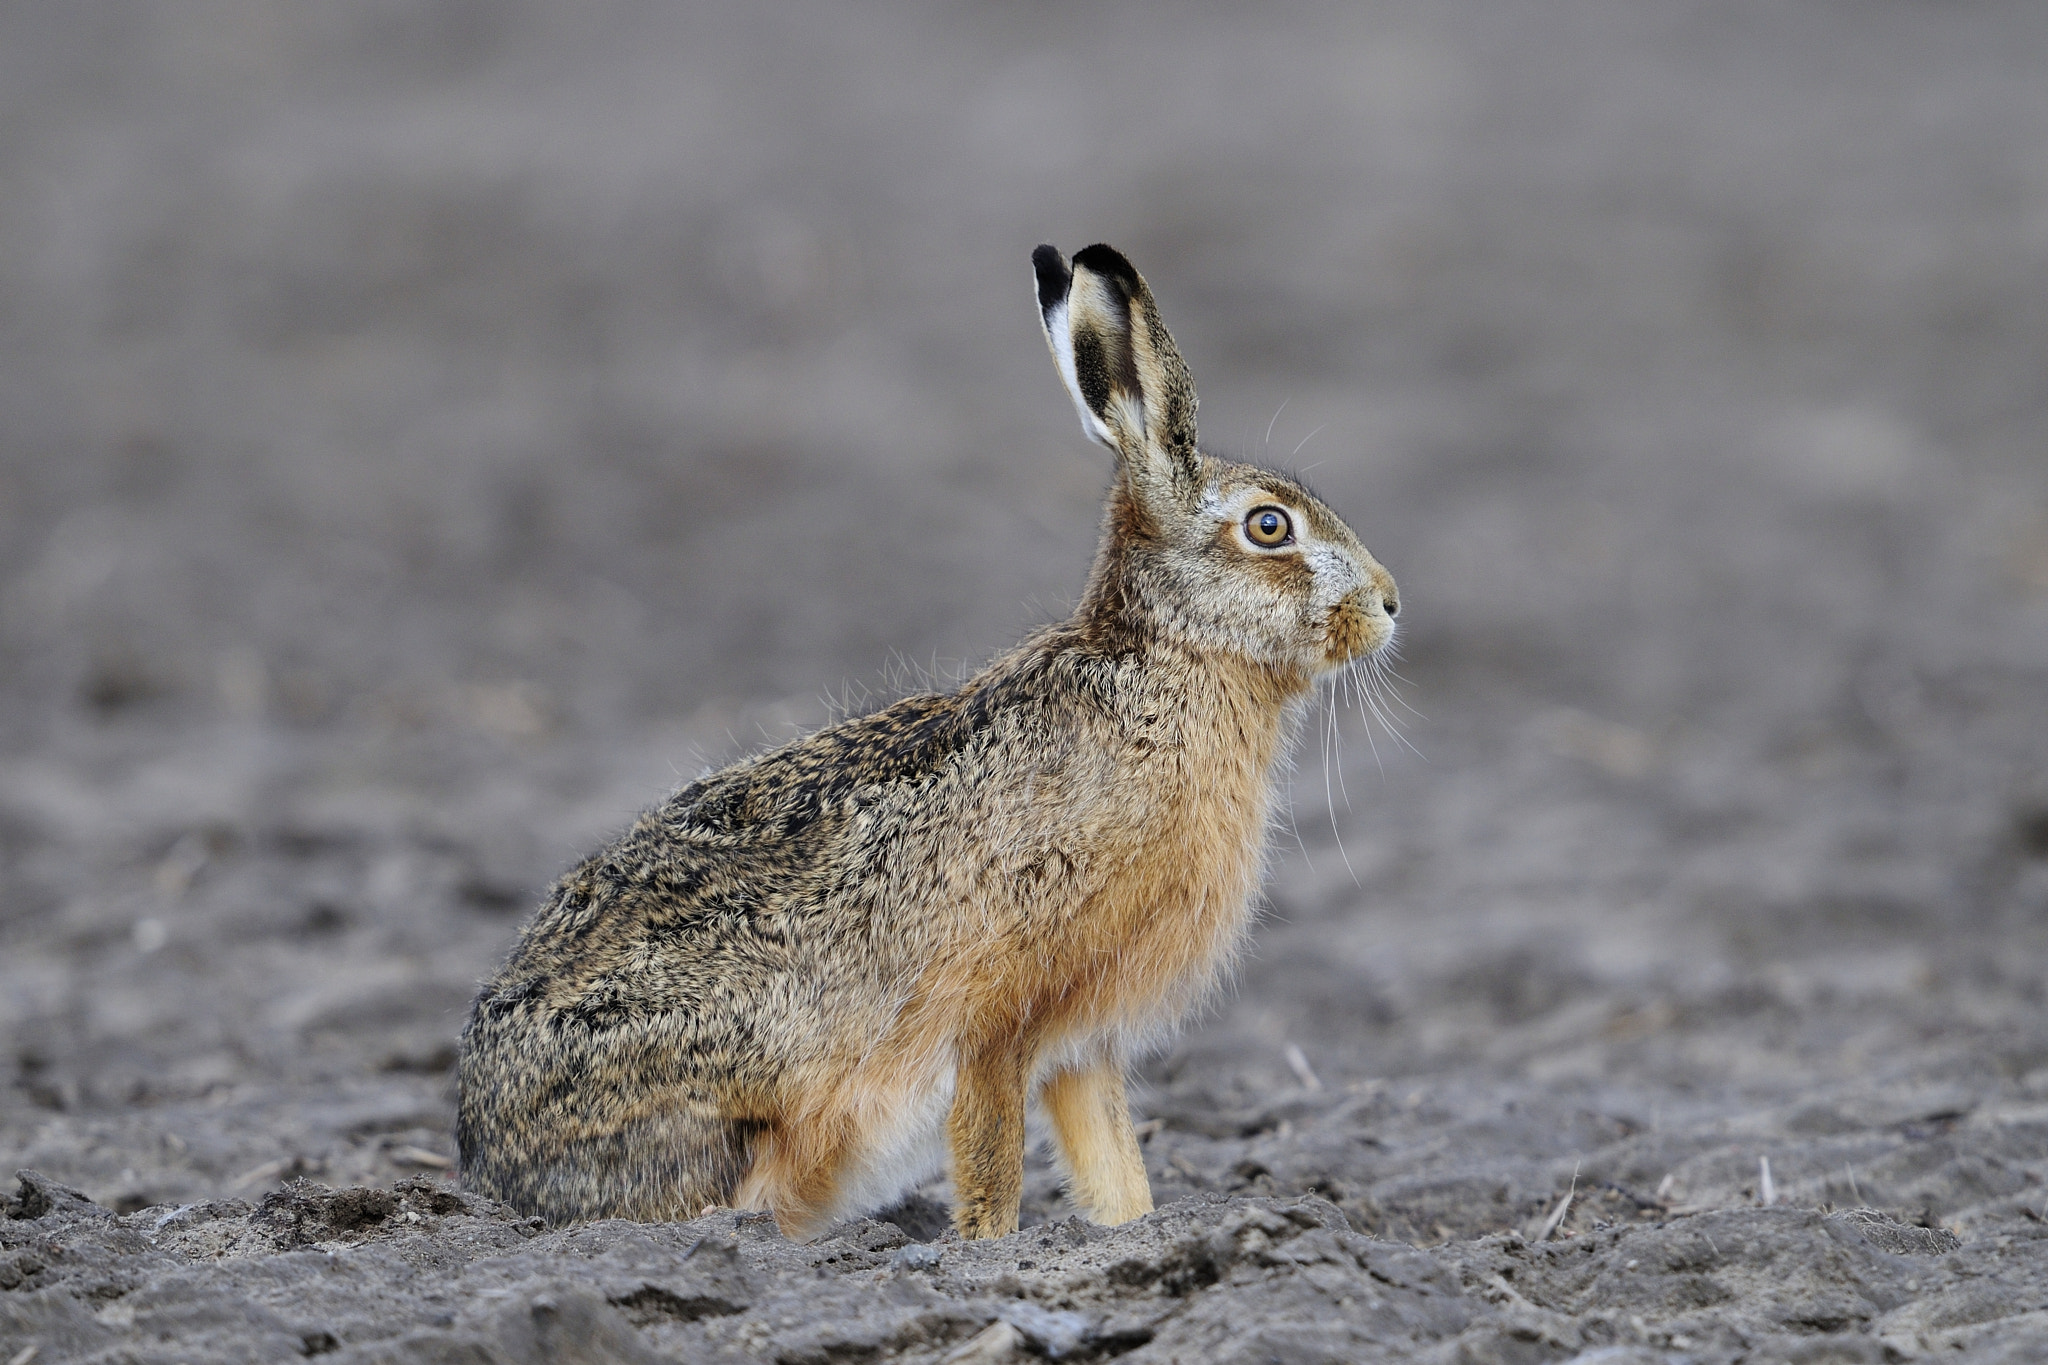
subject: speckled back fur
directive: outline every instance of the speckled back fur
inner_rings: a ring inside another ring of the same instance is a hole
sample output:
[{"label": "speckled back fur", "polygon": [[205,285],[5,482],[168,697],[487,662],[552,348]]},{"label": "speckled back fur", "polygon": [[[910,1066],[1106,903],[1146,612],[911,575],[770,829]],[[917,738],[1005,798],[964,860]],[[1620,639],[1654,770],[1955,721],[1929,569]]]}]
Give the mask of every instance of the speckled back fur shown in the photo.
[{"label": "speckled back fur", "polygon": [[[1077,1205],[1112,1222],[1150,1208],[1122,1085],[1129,1052],[1172,1027],[1216,980],[1249,922],[1273,788],[1295,709],[1318,674],[1380,646],[1392,635],[1393,583],[1334,514],[1291,479],[1198,452],[1193,385],[1137,272],[1107,246],[1064,260],[1048,246],[1034,256],[1046,334],[1089,433],[1118,452],[1095,566],[1073,616],[1030,637],[951,693],[913,696],[691,782],[562,879],[473,1007],[459,1066],[458,1143],[470,1185],[548,1219],[692,1217],[709,1204],[769,1208],[794,1237],[890,1199],[949,1159],[964,1233],[996,1236],[1015,1227],[1026,1103],[1048,1110]],[[1291,531],[1287,545],[1260,544],[1277,510]]]}]

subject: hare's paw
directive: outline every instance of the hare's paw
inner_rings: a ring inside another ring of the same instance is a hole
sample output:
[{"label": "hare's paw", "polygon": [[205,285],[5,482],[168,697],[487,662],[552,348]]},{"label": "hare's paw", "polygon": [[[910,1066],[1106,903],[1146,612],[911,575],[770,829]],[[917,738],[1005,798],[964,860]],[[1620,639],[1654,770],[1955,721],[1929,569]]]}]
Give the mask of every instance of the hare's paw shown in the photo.
[{"label": "hare's paw", "polygon": [[1153,1206],[1145,1167],[1129,1112],[1121,1059],[1106,1059],[1090,1065],[1057,1071],[1045,1080],[1040,1093],[1067,1173],[1070,1197],[1091,1221],[1106,1224],[1123,1223],[1151,1211]]},{"label": "hare's paw", "polygon": [[1017,1046],[1003,1044],[962,1059],[959,1068],[954,1099],[948,1125],[956,1200],[955,1223],[962,1235],[969,1238],[1001,1237],[1017,1230],[1023,1179],[1025,1130],[1025,1068]]}]

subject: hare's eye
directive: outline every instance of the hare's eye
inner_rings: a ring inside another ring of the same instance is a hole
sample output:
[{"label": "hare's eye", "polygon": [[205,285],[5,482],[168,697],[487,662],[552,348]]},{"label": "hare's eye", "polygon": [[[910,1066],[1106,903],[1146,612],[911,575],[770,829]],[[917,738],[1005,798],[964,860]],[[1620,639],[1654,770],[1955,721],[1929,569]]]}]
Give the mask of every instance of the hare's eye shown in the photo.
[{"label": "hare's eye", "polygon": [[1256,545],[1265,548],[1276,548],[1292,541],[1292,523],[1286,512],[1276,507],[1267,506],[1253,509],[1244,520],[1245,535]]}]

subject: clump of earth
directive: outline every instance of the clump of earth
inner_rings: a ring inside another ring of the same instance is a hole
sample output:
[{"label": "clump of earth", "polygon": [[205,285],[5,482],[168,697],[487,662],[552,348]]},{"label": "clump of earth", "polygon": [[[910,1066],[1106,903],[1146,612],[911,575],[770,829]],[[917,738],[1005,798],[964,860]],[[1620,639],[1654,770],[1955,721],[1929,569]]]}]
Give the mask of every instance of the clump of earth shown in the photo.
[{"label": "clump of earth", "polygon": [[[1844,14],[1825,4],[1307,4],[1167,17],[1150,9],[602,4],[505,7],[7,9],[0,22],[0,1098],[0,1331],[0,1361],[1082,1361],[2027,1361],[2048,1336],[2048,571],[2048,11],[2026,2]],[[1112,240],[1144,269],[1201,385],[1211,446],[1301,469],[1402,584],[1399,696],[1333,691],[1305,714],[1259,926],[1228,990],[1140,1069],[1134,1098],[1158,1212],[1118,1229],[1076,1221],[1035,1149],[1020,1233],[980,1244],[951,1235],[943,1180],[800,1246],[755,1214],[546,1227],[463,1189],[453,1165],[451,1062],[468,1003],[553,875],[701,769],[967,667],[1072,601],[1091,551],[1107,456],[1081,439],[1030,310],[1030,247]]]}]

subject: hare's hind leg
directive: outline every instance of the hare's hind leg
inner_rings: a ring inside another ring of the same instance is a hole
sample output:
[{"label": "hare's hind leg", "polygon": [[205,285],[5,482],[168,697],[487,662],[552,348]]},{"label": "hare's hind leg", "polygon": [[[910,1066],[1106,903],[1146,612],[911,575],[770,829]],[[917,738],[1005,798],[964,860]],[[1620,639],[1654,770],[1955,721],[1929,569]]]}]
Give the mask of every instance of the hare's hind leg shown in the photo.
[{"label": "hare's hind leg", "polygon": [[747,1166],[760,1126],[746,1121],[666,1111],[625,1125],[613,1131],[563,1140],[557,1132],[514,1129],[487,1146],[478,1143],[466,1154],[465,1180],[470,1187],[554,1223],[593,1218],[663,1221],[696,1217],[706,1206],[728,1203]]},{"label": "hare's hind leg", "polygon": [[1107,1224],[1123,1223],[1153,1210],[1147,1174],[1130,1117],[1121,1058],[1114,1055],[1087,1065],[1055,1071],[1045,1080],[1040,1093],[1068,1173],[1070,1196],[1092,1221]]},{"label": "hare's hind leg", "polygon": [[753,1121],[696,1115],[676,1115],[637,1126],[624,1135],[625,1157],[609,1175],[618,1192],[617,1215],[644,1221],[696,1218],[707,1207],[728,1204],[748,1165],[762,1126]]},{"label": "hare's hind leg", "polygon": [[963,1236],[970,1238],[1001,1237],[1017,1230],[1023,1179],[1025,1128],[1026,1068],[1021,1040],[1006,1040],[963,1055],[959,1063],[954,1098],[948,1122],[956,1203],[954,1222]]},{"label": "hare's hind leg", "polygon": [[766,1133],[756,1148],[752,1168],[740,1183],[734,1202],[737,1208],[772,1212],[782,1233],[793,1241],[808,1242],[826,1230],[840,1202],[841,1185],[852,1147],[853,1131],[844,1114],[830,1111],[799,1116],[786,1115]]}]

